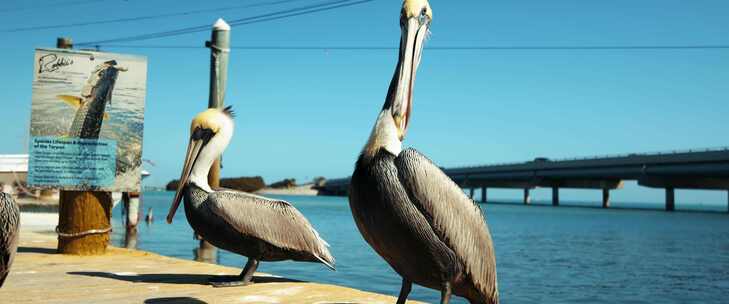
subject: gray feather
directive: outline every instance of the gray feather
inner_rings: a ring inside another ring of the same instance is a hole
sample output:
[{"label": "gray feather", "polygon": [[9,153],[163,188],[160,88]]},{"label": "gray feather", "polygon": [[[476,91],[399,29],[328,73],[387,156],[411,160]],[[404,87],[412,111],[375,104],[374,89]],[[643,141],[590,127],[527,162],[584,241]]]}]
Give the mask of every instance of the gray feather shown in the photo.
[{"label": "gray feather", "polygon": [[284,248],[289,250],[310,253],[327,266],[334,269],[335,260],[328,250],[328,245],[303,215],[287,201],[269,199],[264,197],[237,191],[228,190],[226,191],[218,191],[211,193],[208,199],[210,211],[223,219],[237,231],[246,236],[260,239],[280,248]]},{"label": "gray feather", "polygon": [[0,192],[0,288],[2,286],[9,273],[15,254],[17,250],[19,233],[19,224],[20,218],[18,206],[10,195]]},{"label": "gray feather", "polygon": [[403,151],[395,160],[395,165],[398,169],[400,181],[407,190],[412,202],[426,217],[438,237],[452,249],[463,264],[466,272],[482,295],[498,299],[495,258],[492,240],[481,210],[454,182],[426,157],[411,148]]}]

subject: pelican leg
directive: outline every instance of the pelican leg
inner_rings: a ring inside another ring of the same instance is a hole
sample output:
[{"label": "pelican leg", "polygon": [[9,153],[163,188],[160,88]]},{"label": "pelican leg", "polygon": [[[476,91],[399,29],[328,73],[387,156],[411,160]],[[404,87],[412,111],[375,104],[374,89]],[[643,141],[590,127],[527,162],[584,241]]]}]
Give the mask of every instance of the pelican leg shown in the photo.
[{"label": "pelican leg", "polygon": [[451,296],[452,291],[450,282],[445,282],[441,291],[441,304],[448,304]]},{"label": "pelican leg", "polygon": [[218,288],[225,287],[231,287],[244,286],[252,284],[252,279],[255,272],[259,264],[258,260],[251,258],[249,258],[243,270],[239,276],[219,276],[213,277],[209,279],[209,283],[214,287]]},{"label": "pelican leg", "polygon": [[259,262],[257,259],[249,258],[243,270],[240,275],[243,281],[247,283],[251,283],[252,281],[253,276],[256,271],[259,264]]},{"label": "pelican leg", "polygon": [[412,284],[412,282],[404,278],[403,277],[401,290],[397,301],[397,304],[405,304],[408,296],[411,290]]}]

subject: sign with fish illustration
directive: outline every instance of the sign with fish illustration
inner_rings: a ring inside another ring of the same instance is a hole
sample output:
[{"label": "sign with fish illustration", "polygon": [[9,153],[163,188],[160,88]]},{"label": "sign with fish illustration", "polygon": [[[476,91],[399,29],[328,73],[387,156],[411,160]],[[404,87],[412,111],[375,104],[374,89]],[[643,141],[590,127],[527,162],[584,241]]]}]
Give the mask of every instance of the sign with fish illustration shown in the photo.
[{"label": "sign with fish illustration", "polygon": [[32,102],[29,170],[28,175],[28,184],[34,187],[84,191],[113,191],[136,192],[141,190],[142,161],[141,157],[147,68],[146,57],[109,53],[53,49],[37,49],[35,55]]}]

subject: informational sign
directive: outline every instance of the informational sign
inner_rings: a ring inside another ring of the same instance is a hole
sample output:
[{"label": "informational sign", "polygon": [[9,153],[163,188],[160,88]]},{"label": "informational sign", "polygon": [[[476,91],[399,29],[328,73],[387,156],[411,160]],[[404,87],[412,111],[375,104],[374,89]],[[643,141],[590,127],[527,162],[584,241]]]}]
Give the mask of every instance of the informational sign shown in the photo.
[{"label": "informational sign", "polygon": [[108,53],[54,49],[37,49],[35,55],[32,102],[28,180],[30,186],[41,188],[53,188],[65,190],[138,192],[141,188],[142,161],[141,157],[147,68],[146,57]]}]

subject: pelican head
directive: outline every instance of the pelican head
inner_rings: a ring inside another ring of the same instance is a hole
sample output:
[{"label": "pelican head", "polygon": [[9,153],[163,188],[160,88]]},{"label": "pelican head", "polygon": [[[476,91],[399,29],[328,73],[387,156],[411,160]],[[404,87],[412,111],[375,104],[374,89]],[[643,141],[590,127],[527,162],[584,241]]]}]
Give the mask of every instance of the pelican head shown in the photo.
[{"label": "pelican head", "polygon": [[413,97],[413,91],[417,69],[420,63],[425,39],[429,33],[429,29],[432,19],[432,11],[427,0],[404,0],[400,18],[401,37],[398,63],[383,107],[372,134],[364,151],[364,155],[373,155],[379,147],[383,147],[392,153],[397,155],[401,150],[401,145],[407,131],[411,114]]},{"label": "pelican head", "polygon": [[224,109],[209,109],[198,114],[192,121],[190,131],[190,139],[178,187],[170,210],[167,217],[167,222],[171,223],[177,209],[181,201],[184,187],[189,183],[193,183],[197,186],[208,192],[213,192],[207,181],[208,173],[213,163],[223,152],[231,140],[233,133],[233,113],[231,107],[227,107]]}]

